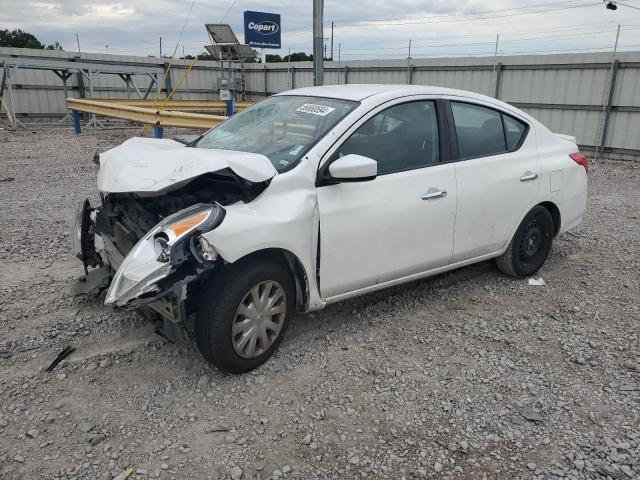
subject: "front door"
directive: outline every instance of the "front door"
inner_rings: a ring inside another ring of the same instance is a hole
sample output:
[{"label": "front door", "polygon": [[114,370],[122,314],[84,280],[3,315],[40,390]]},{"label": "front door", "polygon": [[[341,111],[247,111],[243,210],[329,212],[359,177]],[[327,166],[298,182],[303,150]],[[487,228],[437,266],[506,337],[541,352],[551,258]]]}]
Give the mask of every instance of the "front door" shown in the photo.
[{"label": "front door", "polygon": [[404,277],[448,264],[452,253],[457,196],[454,164],[442,163],[436,104],[433,100],[416,100],[379,108],[352,128],[345,136],[346,140],[328,155],[331,160],[350,153],[362,155],[377,160],[378,176],[370,181],[320,186],[317,191],[320,219],[320,289],[323,297],[327,298]]}]

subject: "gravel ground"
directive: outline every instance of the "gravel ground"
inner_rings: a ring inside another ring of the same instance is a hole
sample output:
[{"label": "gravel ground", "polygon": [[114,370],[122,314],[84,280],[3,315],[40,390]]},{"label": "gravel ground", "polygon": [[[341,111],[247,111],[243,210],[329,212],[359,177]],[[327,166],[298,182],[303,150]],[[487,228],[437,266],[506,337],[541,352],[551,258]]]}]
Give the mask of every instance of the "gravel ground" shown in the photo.
[{"label": "gravel ground", "polygon": [[[553,254],[540,274],[547,285],[537,286],[501,276],[491,262],[335,305],[320,313],[300,316],[294,321],[279,352],[263,367],[245,376],[228,376],[207,365],[195,349],[181,350],[155,335],[149,325],[132,313],[115,313],[101,304],[100,298],[74,299],[68,292],[81,267],[70,253],[69,223],[77,201],[87,194],[95,195],[96,166],[91,162],[92,154],[118,144],[138,130],[87,131],[77,137],[68,129],[45,129],[0,135],[0,479],[110,479],[130,466],[136,471],[130,478],[295,479],[531,478],[640,479],[640,212],[640,164],[605,160],[591,168],[589,211],[583,225],[555,241]],[[70,344],[77,350],[50,374],[43,371],[59,351]]]}]

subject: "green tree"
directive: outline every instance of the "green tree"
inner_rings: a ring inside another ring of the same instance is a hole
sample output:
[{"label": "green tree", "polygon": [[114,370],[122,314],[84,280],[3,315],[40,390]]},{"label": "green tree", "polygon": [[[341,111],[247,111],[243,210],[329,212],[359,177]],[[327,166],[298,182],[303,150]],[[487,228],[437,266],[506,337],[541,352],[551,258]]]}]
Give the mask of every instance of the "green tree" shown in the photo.
[{"label": "green tree", "polygon": [[266,54],[265,58],[267,63],[280,63],[283,61],[280,55],[276,54]]},{"label": "green tree", "polygon": [[289,55],[286,55],[283,59],[284,62],[289,62],[289,61],[293,62],[300,61],[310,61],[314,58],[313,57],[312,55],[308,55],[304,52],[295,52],[290,55],[291,58],[289,60]]},{"label": "green tree", "polygon": [[53,43],[55,44],[49,45],[46,48],[46,50],[52,50],[63,51],[62,45],[58,42],[57,41]]},{"label": "green tree", "polygon": [[[4,29],[0,31],[0,47],[13,47],[22,48],[45,49],[45,46],[32,34],[19,29],[10,30]],[[62,50],[62,47],[59,42],[56,42],[52,45],[48,45],[46,49],[51,50]]]}]

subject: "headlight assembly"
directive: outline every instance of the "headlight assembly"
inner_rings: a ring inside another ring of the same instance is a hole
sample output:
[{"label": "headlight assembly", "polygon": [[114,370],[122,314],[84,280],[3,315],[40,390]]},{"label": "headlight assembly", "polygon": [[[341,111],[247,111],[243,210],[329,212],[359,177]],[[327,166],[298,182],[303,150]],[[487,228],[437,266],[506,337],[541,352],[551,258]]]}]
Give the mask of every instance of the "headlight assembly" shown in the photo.
[{"label": "headlight assembly", "polygon": [[146,297],[151,301],[162,293],[163,289],[158,283],[173,273],[192,255],[199,261],[209,261],[216,258],[211,254],[203,255],[203,247],[196,249],[193,244],[196,237],[215,228],[223,221],[225,210],[219,205],[198,204],[183,210],[166,218],[149,231],[132,249],[123,261],[115,275],[106,296],[105,304],[123,307],[142,297]]}]

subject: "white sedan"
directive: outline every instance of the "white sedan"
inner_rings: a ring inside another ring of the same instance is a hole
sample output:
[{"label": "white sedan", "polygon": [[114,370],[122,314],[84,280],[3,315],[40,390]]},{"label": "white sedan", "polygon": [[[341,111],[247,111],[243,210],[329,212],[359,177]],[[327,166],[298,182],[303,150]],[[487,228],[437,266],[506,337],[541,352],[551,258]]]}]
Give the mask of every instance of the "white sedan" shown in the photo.
[{"label": "white sedan", "polygon": [[99,156],[98,188],[102,202],[94,208],[85,199],[78,211],[73,244],[86,269],[75,288],[77,295],[108,288],[105,303],[118,308],[136,308],[158,324],[166,336],[175,341],[185,341],[185,327],[192,328],[202,355],[223,369],[237,374],[257,368],[275,352],[295,312],[309,312],[341,300],[493,258],[502,272],[514,277],[528,277],[540,269],[549,254],[553,238],[580,223],[586,207],[588,160],[578,152],[574,137],[553,133],[529,115],[503,102],[471,92],[425,86],[341,85],[298,89],[272,96],[237,114],[193,141],[133,138]]}]

